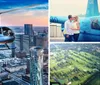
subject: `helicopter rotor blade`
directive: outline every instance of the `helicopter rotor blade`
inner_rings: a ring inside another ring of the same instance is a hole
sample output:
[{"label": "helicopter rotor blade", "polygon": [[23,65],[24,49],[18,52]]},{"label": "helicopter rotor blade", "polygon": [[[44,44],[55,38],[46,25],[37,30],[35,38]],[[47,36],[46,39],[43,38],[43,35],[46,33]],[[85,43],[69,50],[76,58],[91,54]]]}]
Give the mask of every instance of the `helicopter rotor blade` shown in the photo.
[{"label": "helicopter rotor blade", "polygon": [[39,4],[34,4],[36,5],[31,5],[20,8],[13,9],[6,11],[0,12],[0,14],[2,14],[15,11],[20,10],[26,8],[35,7],[41,5]]}]

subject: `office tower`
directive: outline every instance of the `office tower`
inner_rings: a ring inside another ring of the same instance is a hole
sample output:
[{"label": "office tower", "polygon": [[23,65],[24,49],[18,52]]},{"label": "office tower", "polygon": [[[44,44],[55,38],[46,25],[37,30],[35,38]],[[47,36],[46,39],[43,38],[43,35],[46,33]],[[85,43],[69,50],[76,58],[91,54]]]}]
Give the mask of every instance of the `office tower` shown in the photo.
[{"label": "office tower", "polygon": [[31,35],[32,33],[32,26],[33,28],[32,24],[24,24],[24,34],[27,35]]},{"label": "office tower", "polygon": [[30,61],[30,79],[31,85],[43,85],[43,49],[40,48],[42,47],[34,47],[36,48],[32,47],[30,50],[30,58],[31,56]]}]

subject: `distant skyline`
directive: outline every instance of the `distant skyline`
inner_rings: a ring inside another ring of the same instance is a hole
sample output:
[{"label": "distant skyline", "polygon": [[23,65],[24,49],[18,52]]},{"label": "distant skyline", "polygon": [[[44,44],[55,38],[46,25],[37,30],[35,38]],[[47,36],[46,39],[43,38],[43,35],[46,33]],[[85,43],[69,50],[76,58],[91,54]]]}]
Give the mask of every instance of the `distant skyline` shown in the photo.
[{"label": "distant skyline", "polygon": [[[50,15],[55,16],[66,16],[70,14],[74,15],[78,15],[83,14],[81,15],[86,14],[87,4],[88,4],[88,0],[50,0],[50,4],[51,2],[50,7]],[[98,0],[99,10],[100,13],[100,0]]]},{"label": "distant skyline", "polygon": [[[48,0],[20,0],[16,1],[8,0],[0,0],[0,12],[2,12],[13,9],[21,8],[22,9],[6,13],[0,15],[1,21],[0,26],[23,26],[25,24],[33,24],[33,26],[47,26],[48,24]],[[35,7],[30,5],[34,5],[35,4],[37,4],[39,5]],[[32,7],[23,8],[27,6],[31,6]]]}]

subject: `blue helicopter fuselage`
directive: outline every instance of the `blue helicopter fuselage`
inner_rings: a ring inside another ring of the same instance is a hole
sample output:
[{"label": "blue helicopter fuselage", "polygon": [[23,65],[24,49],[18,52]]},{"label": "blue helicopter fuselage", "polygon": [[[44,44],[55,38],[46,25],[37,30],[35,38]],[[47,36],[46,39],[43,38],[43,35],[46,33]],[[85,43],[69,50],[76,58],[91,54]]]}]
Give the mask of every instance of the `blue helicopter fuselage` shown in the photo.
[{"label": "blue helicopter fuselage", "polygon": [[14,37],[12,36],[13,37],[7,36],[2,35],[4,34],[0,34],[0,43],[8,43],[12,41],[13,39],[14,41]]},{"label": "blue helicopter fuselage", "polygon": [[[95,16],[93,17],[87,17],[81,18],[79,19],[80,25],[80,32],[79,41],[100,41],[100,16]],[[68,21],[68,18],[66,17],[55,17],[51,16],[50,18],[50,22],[53,23],[57,23],[61,24],[61,30],[64,30],[64,24],[67,19]],[[98,27],[93,27],[92,24],[93,22],[97,22],[96,25],[97,23],[99,27],[97,28]]]},{"label": "blue helicopter fuselage", "polygon": [[82,19],[80,19],[80,30],[79,41],[98,41],[96,42],[100,41],[100,16],[96,16],[94,17],[90,17]]}]

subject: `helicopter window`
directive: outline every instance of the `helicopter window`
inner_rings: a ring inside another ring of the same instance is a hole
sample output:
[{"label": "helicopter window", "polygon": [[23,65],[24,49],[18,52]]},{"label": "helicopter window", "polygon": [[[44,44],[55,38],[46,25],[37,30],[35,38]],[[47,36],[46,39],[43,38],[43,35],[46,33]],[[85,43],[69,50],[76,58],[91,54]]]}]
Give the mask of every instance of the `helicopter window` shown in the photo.
[{"label": "helicopter window", "polygon": [[11,29],[7,28],[8,27],[3,27],[3,31],[2,31],[4,36],[14,36],[14,34]]},{"label": "helicopter window", "polygon": [[8,34],[8,30],[4,30],[3,33],[3,35],[7,36]]},{"label": "helicopter window", "polygon": [[98,19],[94,19],[96,20],[92,20],[91,24],[91,28],[96,30],[100,30],[100,25]]},{"label": "helicopter window", "polygon": [[[14,41],[15,37],[14,33],[13,32],[10,28],[6,27],[1,27],[0,30],[0,34],[2,34],[2,38],[0,42],[2,43],[6,43],[4,42],[8,43],[12,43]],[[7,47],[8,47],[8,46],[7,45]]]}]

